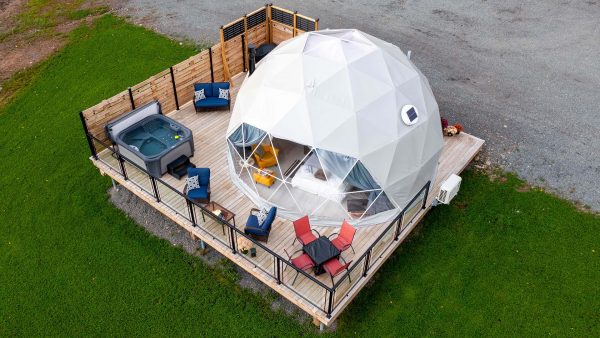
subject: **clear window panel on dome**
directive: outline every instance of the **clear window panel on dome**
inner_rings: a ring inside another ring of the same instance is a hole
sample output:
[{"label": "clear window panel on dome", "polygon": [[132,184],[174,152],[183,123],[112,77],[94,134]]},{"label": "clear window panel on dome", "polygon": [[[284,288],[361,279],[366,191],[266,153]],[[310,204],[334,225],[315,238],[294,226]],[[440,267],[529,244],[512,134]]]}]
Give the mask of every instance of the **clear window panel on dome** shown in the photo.
[{"label": "clear window panel on dome", "polygon": [[252,176],[252,169],[245,167],[241,170],[240,178],[245,185],[247,186],[250,191],[255,193],[260,196],[259,189],[258,191],[257,186]]},{"label": "clear window panel on dome", "polygon": [[308,214],[312,217],[318,217],[324,219],[328,219],[335,220],[339,221],[341,226],[341,220],[348,219],[348,214],[341,202],[336,198],[334,199],[332,195],[327,198],[322,198],[321,203],[317,208],[311,210]]},{"label": "clear window panel on dome", "polygon": [[291,191],[292,187],[288,184],[283,182],[278,182],[278,186],[274,192],[266,199],[272,204],[289,211],[297,212],[301,212],[299,206],[298,201],[296,200],[294,195]]},{"label": "clear window panel on dome", "polygon": [[233,169],[237,175],[238,176],[242,175],[242,170],[247,164],[240,153],[238,151],[237,147],[235,147],[229,140],[228,142],[229,153],[228,155],[230,159],[233,166]]},{"label": "clear window panel on dome", "polygon": [[315,152],[321,165],[324,169],[325,176],[327,177],[328,185],[333,188],[335,188],[335,193],[342,193],[351,189],[351,187],[346,180],[346,178],[351,171],[355,166],[357,164],[358,160],[352,157],[329,151],[321,149],[316,149]]},{"label": "clear window panel on dome", "polygon": [[285,156],[281,151],[279,143],[269,135],[268,137],[264,139],[261,145],[263,148],[263,154],[268,158],[273,159],[267,164],[271,164],[265,168],[273,172],[273,176],[282,181],[284,176],[279,161],[281,156]]},{"label": "clear window panel on dome", "polygon": [[277,158],[282,176],[285,180],[289,182],[299,168],[304,162],[308,158],[311,148],[307,146],[283,139],[273,138],[272,143],[279,149]]},{"label": "clear window panel on dome", "polygon": [[396,208],[395,206],[388,197],[384,191],[381,191],[371,202],[366,212],[364,213],[363,218],[381,213],[387,211],[392,210]]},{"label": "clear window panel on dome", "polygon": [[266,132],[260,129],[245,123],[242,123],[234,132],[229,135],[228,140],[236,149],[239,155],[244,158],[250,158],[253,151],[252,145],[259,143],[266,137]]},{"label": "clear window panel on dome", "polygon": [[351,219],[356,220],[363,218],[369,208],[373,202],[382,191],[381,189],[372,190],[368,191],[362,190],[358,190],[357,188],[353,188],[353,190],[347,193],[342,203]]}]

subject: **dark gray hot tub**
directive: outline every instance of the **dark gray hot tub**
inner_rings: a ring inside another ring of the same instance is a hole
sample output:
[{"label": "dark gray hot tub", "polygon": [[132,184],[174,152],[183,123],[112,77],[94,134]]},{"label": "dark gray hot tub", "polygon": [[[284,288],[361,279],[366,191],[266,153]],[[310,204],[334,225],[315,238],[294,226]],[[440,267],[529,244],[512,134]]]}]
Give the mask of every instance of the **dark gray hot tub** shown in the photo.
[{"label": "dark gray hot tub", "polygon": [[194,150],[193,136],[191,130],[174,120],[162,115],[159,101],[153,101],[107,124],[106,130],[110,139],[118,145],[120,153],[125,157],[146,170],[154,177],[161,177],[167,170],[167,165],[183,155],[192,158]]}]

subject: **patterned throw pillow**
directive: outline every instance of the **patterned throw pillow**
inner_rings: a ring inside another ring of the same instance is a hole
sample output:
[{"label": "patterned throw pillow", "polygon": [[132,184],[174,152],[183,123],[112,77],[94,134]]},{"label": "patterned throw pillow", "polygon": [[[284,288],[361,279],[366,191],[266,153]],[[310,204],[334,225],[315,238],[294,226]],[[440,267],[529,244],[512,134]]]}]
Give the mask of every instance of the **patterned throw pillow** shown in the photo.
[{"label": "patterned throw pillow", "polygon": [[204,88],[194,92],[195,97],[195,101],[199,101],[205,99],[206,97],[204,92]]},{"label": "patterned throw pillow", "polygon": [[229,89],[225,89],[219,88],[219,98],[221,99],[225,99],[229,100]]},{"label": "patterned throw pillow", "polygon": [[186,179],[187,187],[187,191],[189,192],[191,190],[195,189],[200,188],[198,177],[199,176],[191,176],[193,177],[189,177]]},{"label": "patterned throw pillow", "polygon": [[263,208],[262,208],[257,215],[258,220],[259,224],[262,224],[266,218],[268,213],[267,209]]}]

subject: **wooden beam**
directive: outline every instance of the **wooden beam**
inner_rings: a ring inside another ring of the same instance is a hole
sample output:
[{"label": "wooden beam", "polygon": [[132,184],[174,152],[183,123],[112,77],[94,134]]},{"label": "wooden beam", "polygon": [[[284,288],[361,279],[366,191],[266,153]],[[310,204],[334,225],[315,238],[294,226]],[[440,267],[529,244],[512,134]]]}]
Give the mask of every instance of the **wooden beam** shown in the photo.
[{"label": "wooden beam", "polygon": [[292,37],[293,37],[297,36],[297,12],[296,10],[293,14],[293,30]]},{"label": "wooden beam", "polygon": [[272,23],[272,4],[268,4],[270,5],[267,5],[267,31],[268,43],[273,43],[273,34]]},{"label": "wooden beam", "polygon": [[[220,29],[221,53],[224,71],[224,75],[225,79],[227,82],[231,82],[231,75],[229,69],[228,63],[226,57],[226,47],[224,37],[224,30],[222,26]],[[230,83],[230,86],[233,87],[233,83]]]},{"label": "wooden beam", "polygon": [[243,36],[244,34],[244,39],[242,40],[243,56],[244,67],[243,68],[246,72],[249,67],[249,60],[247,50],[247,45],[249,44],[248,40],[247,29],[247,17],[246,15],[243,17],[244,21],[244,31]]}]

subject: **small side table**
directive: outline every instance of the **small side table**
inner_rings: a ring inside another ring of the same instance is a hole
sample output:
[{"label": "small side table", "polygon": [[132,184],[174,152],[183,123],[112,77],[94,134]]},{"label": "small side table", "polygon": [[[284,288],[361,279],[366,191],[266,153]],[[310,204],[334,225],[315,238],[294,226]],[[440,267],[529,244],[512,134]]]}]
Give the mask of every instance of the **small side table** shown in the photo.
[{"label": "small side table", "polygon": [[[221,216],[225,221],[230,222],[232,222],[236,227],[235,220],[235,214],[218,203],[216,202],[210,202],[206,205],[206,209],[214,213],[218,210],[220,211]],[[224,224],[220,224],[222,225],[223,235],[225,235],[225,228]]]}]

